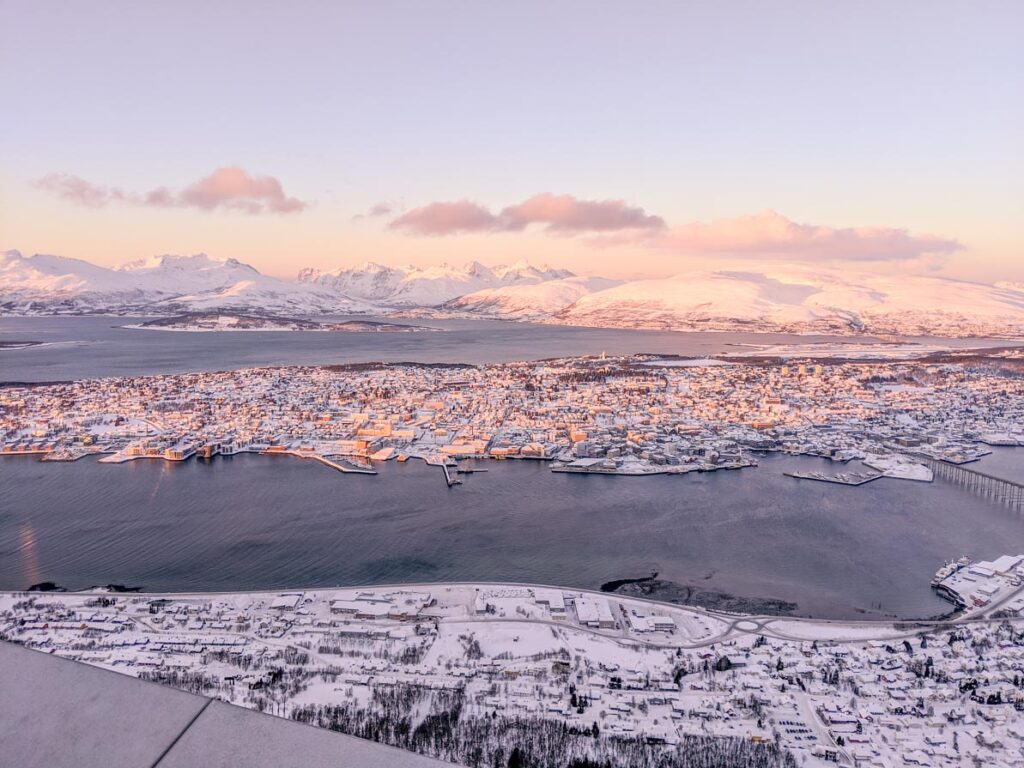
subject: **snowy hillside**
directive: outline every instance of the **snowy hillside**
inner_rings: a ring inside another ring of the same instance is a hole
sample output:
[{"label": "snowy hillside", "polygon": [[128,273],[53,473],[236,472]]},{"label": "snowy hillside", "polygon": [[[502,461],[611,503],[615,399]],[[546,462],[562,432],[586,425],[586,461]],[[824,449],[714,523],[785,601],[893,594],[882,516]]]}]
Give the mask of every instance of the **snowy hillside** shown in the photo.
[{"label": "snowy hillside", "polygon": [[299,275],[300,283],[315,285],[352,298],[391,306],[414,307],[428,307],[437,306],[469,293],[502,286],[535,284],[571,276],[571,272],[544,267],[536,268],[525,262],[491,268],[477,262],[472,262],[461,268],[445,264],[426,268],[408,266],[388,267],[372,263],[353,268],[341,268],[327,272],[304,269]]},{"label": "snowy hillside", "polygon": [[572,276],[533,284],[518,284],[486,289],[460,296],[444,305],[446,309],[458,310],[502,319],[533,320],[545,319],[568,307],[585,295],[620,285],[621,281],[595,277]]},{"label": "snowy hillside", "polygon": [[263,275],[252,267],[233,259],[216,259],[203,254],[191,256],[159,256],[128,264],[118,269],[109,269],[75,259],[46,255],[24,256],[15,250],[0,255],[0,311],[7,313],[53,314],[102,312],[125,313],[157,313],[214,309],[255,309],[296,313],[349,312],[367,310],[366,305],[315,287],[288,282]]},{"label": "snowy hillside", "polygon": [[963,335],[1024,335],[1024,291],[934,277],[910,275],[889,276],[788,268],[765,272],[710,271],[687,273],[664,279],[635,281],[584,296],[554,316],[553,321],[581,325],[642,328],[814,332]]},{"label": "snowy hillside", "polygon": [[687,330],[731,330],[957,336],[1024,336],[1024,286],[1018,283],[981,284],[930,276],[862,273],[797,266],[690,272],[667,278],[626,282],[575,276],[565,270],[534,267],[524,262],[492,268],[474,261],[464,266],[394,267],[371,264],[326,272],[304,269],[295,283],[271,277],[240,261],[206,256],[156,256],[112,270],[75,259],[46,255],[24,256],[15,250],[0,254],[0,314],[138,313],[159,314],[222,310],[307,316],[316,314],[406,311],[471,313],[485,317],[593,326]]},{"label": "snowy hillside", "polygon": [[118,272],[77,259],[42,254],[26,257],[16,250],[0,253],[0,311],[8,312],[27,311],[68,312],[85,311],[90,307],[145,303],[155,298],[138,275]]}]

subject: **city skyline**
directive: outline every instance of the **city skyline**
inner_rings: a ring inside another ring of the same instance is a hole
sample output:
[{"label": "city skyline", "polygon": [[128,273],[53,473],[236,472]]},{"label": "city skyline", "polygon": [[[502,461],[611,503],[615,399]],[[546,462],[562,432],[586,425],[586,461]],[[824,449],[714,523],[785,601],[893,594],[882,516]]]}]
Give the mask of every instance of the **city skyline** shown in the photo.
[{"label": "city skyline", "polygon": [[0,191],[2,248],[71,256],[110,266],[155,254],[204,252],[249,263],[268,274],[293,280],[299,267],[329,269],[372,261],[388,264],[511,263],[522,259],[617,278],[666,276],[708,267],[787,263],[891,272],[924,272],[983,282],[1024,279],[1020,250],[1021,110],[1011,75],[1024,61],[1011,36],[1022,16],[1014,3],[989,3],[982,12],[943,6],[927,12],[877,4],[847,12],[799,3],[771,10],[753,4],[718,8],[657,4],[637,9],[575,5],[487,7],[453,4],[450,15],[409,3],[373,8],[306,4],[298,15],[270,5],[158,8],[112,3],[89,7],[5,5],[4,78],[0,93],[12,116],[0,145],[8,164]]}]

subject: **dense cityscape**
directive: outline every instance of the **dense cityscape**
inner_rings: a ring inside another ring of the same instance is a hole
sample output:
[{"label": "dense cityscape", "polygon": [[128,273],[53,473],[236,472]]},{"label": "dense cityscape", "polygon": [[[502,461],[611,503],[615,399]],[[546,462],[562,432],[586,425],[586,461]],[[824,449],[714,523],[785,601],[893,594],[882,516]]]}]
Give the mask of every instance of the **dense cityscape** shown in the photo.
[{"label": "dense cityscape", "polygon": [[956,464],[970,463],[986,452],[986,445],[1024,444],[1024,388],[1018,351],[993,350],[980,355],[944,356],[933,361],[736,361],[660,358],[576,358],[482,366],[361,364],[345,366],[263,368],[221,372],[104,379],[0,389],[0,435],[5,453],[41,453],[46,460],[71,460],[102,452],[106,463],[155,458],[174,461],[244,452],[286,453],[319,460],[345,472],[372,472],[373,461],[418,458],[443,466],[450,483],[458,482],[447,467],[464,458],[551,460],[553,471],[641,474],[707,471],[755,465],[757,452],[780,451],[826,457],[842,462],[860,458],[872,471],[810,477],[853,484],[882,475],[918,480],[932,480],[929,459]]}]

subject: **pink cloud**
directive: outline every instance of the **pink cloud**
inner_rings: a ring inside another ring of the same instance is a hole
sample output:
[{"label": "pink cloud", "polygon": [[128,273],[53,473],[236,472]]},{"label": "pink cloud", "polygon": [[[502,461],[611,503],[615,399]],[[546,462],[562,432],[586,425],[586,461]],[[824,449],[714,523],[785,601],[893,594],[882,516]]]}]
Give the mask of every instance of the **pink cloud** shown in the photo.
[{"label": "pink cloud", "polygon": [[357,214],[352,216],[352,221],[362,221],[366,219],[387,217],[395,214],[403,208],[399,205],[388,202],[380,202],[371,206],[366,212]]},{"label": "pink cloud", "polygon": [[542,225],[548,233],[575,234],[586,232],[604,232],[624,230],[659,230],[665,228],[665,223],[660,217],[648,214],[641,208],[630,206],[621,200],[590,201],[577,199],[569,195],[554,195],[545,193],[534,196],[518,204],[506,207],[497,214],[472,201],[438,202],[414,209],[395,219],[389,224],[389,228],[417,235],[444,235],[472,232],[504,232],[521,231],[534,224]]},{"label": "pink cloud", "polygon": [[389,228],[419,235],[445,235],[463,232],[481,232],[500,230],[499,219],[484,207],[467,200],[451,202],[437,202],[411,210],[390,222]]},{"label": "pink cloud", "polygon": [[192,207],[207,211],[219,210],[238,211],[250,214],[298,212],[308,207],[308,203],[286,195],[279,180],[270,176],[255,176],[238,167],[222,167],[205,177],[177,192],[165,187],[158,187],[144,194],[126,193],[119,189],[100,186],[77,177],[64,174],[50,174],[35,182],[36,186],[69,201],[90,207],[102,207],[111,202],[122,202],[153,207]]},{"label": "pink cloud", "polygon": [[172,205],[193,206],[204,210],[227,209],[253,214],[268,212],[279,213],[288,213],[300,211],[308,207],[303,201],[286,196],[280,182],[272,176],[254,176],[237,167],[223,167],[217,169],[210,175],[185,188],[173,200]]},{"label": "pink cloud", "polygon": [[611,231],[631,229],[660,230],[666,227],[662,217],[647,214],[642,208],[632,207],[621,200],[609,200],[597,201],[579,200],[569,195],[554,195],[545,193],[536,195],[517,205],[506,208],[499,215],[507,229],[521,229],[533,223],[545,224],[547,231],[569,233]]},{"label": "pink cloud", "polygon": [[123,192],[115,188],[110,188],[94,184],[74,175],[54,173],[50,173],[34,182],[34,186],[62,198],[83,206],[97,208],[102,207],[112,200],[122,200],[126,197]]},{"label": "pink cloud", "polygon": [[389,203],[377,203],[371,207],[367,214],[369,217],[380,217],[390,215],[394,212],[394,206]]},{"label": "pink cloud", "polygon": [[696,255],[722,254],[755,258],[787,257],[792,259],[882,261],[916,260],[925,257],[945,256],[964,248],[957,240],[924,234],[913,234],[902,228],[876,227],[841,228],[797,223],[773,211],[765,211],[757,214],[729,219],[691,223],[649,236],[611,236],[592,239],[593,244],[602,246],[640,243],[683,254]]}]

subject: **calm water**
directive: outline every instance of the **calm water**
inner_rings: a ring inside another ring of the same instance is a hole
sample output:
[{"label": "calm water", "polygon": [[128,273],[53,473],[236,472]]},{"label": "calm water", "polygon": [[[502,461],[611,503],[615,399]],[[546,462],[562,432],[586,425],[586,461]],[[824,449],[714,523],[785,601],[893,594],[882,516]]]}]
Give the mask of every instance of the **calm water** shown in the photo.
[{"label": "calm water", "polygon": [[[625,478],[556,474],[533,462],[488,462],[489,472],[467,477],[464,486],[448,490],[438,469],[416,463],[385,465],[377,477],[343,475],[315,463],[287,457],[240,456],[206,463],[136,462],[121,466],[99,465],[90,459],[71,464],[41,463],[27,457],[0,459],[0,589],[16,589],[47,579],[74,589],[113,581],[158,590],[230,590],[443,580],[513,580],[595,588],[605,580],[660,572],[664,578],[744,595],[782,598],[799,603],[799,613],[846,618],[881,603],[882,611],[906,617],[931,616],[948,609],[928,588],[931,573],[946,559],[966,553],[979,558],[1024,550],[1022,515],[977,498],[949,483],[922,484],[884,479],[858,489],[791,479],[780,474],[787,469],[835,468],[821,459],[766,457],[758,469],[671,477]],[[1021,468],[1024,456],[1002,448],[997,460]]]},{"label": "calm water", "polygon": [[[470,476],[461,488],[447,489],[436,467],[387,464],[376,477],[344,476],[315,463],[284,457],[241,456],[207,463],[138,462],[122,465],[40,463],[28,457],[0,459],[0,589],[18,589],[48,579],[73,589],[112,581],[158,590],[268,589],[409,581],[506,580],[595,587],[608,580],[658,572],[667,579],[746,596],[780,598],[798,603],[801,614],[850,617],[874,609],[906,617],[931,616],[948,608],[927,588],[931,575],[945,559],[965,554],[983,558],[1024,550],[1022,515],[984,501],[949,483],[918,484],[884,479],[857,489],[785,478],[783,469],[836,469],[820,459],[768,457],[759,469],[678,477],[624,478],[554,474],[535,462],[490,462],[488,473]],[[469,321],[423,322],[449,331],[423,334],[255,333],[161,333],[116,328],[129,319],[94,318],[0,318],[0,341],[41,340],[45,347],[0,351],[0,381],[39,381],[284,364],[319,364],[368,360],[478,363],[596,353],[718,354],[740,344],[826,340],[778,335],[646,332]],[[991,473],[1024,482],[1024,449],[997,449],[977,467]]]},{"label": "calm water", "polygon": [[[487,321],[399,321],[447,329],[442,333],[325,333],[321,332],[183,333],[126,329],[117,327],[139,319],[100,317],[0,318],[0,341],[38,341],[46,345],[16,350],[0,350],[0,381],[55,381],[82,378],[229,369],[255,366],[378,361],[461,362],[478,364],[576,355],[649,353],[699,356],[724,353],[739,344],[802,343],[830,340],[834,337],[730,333],[685,333],[582,328]],[[975,342],[955,341],[947,343],[977,346]]]}]

